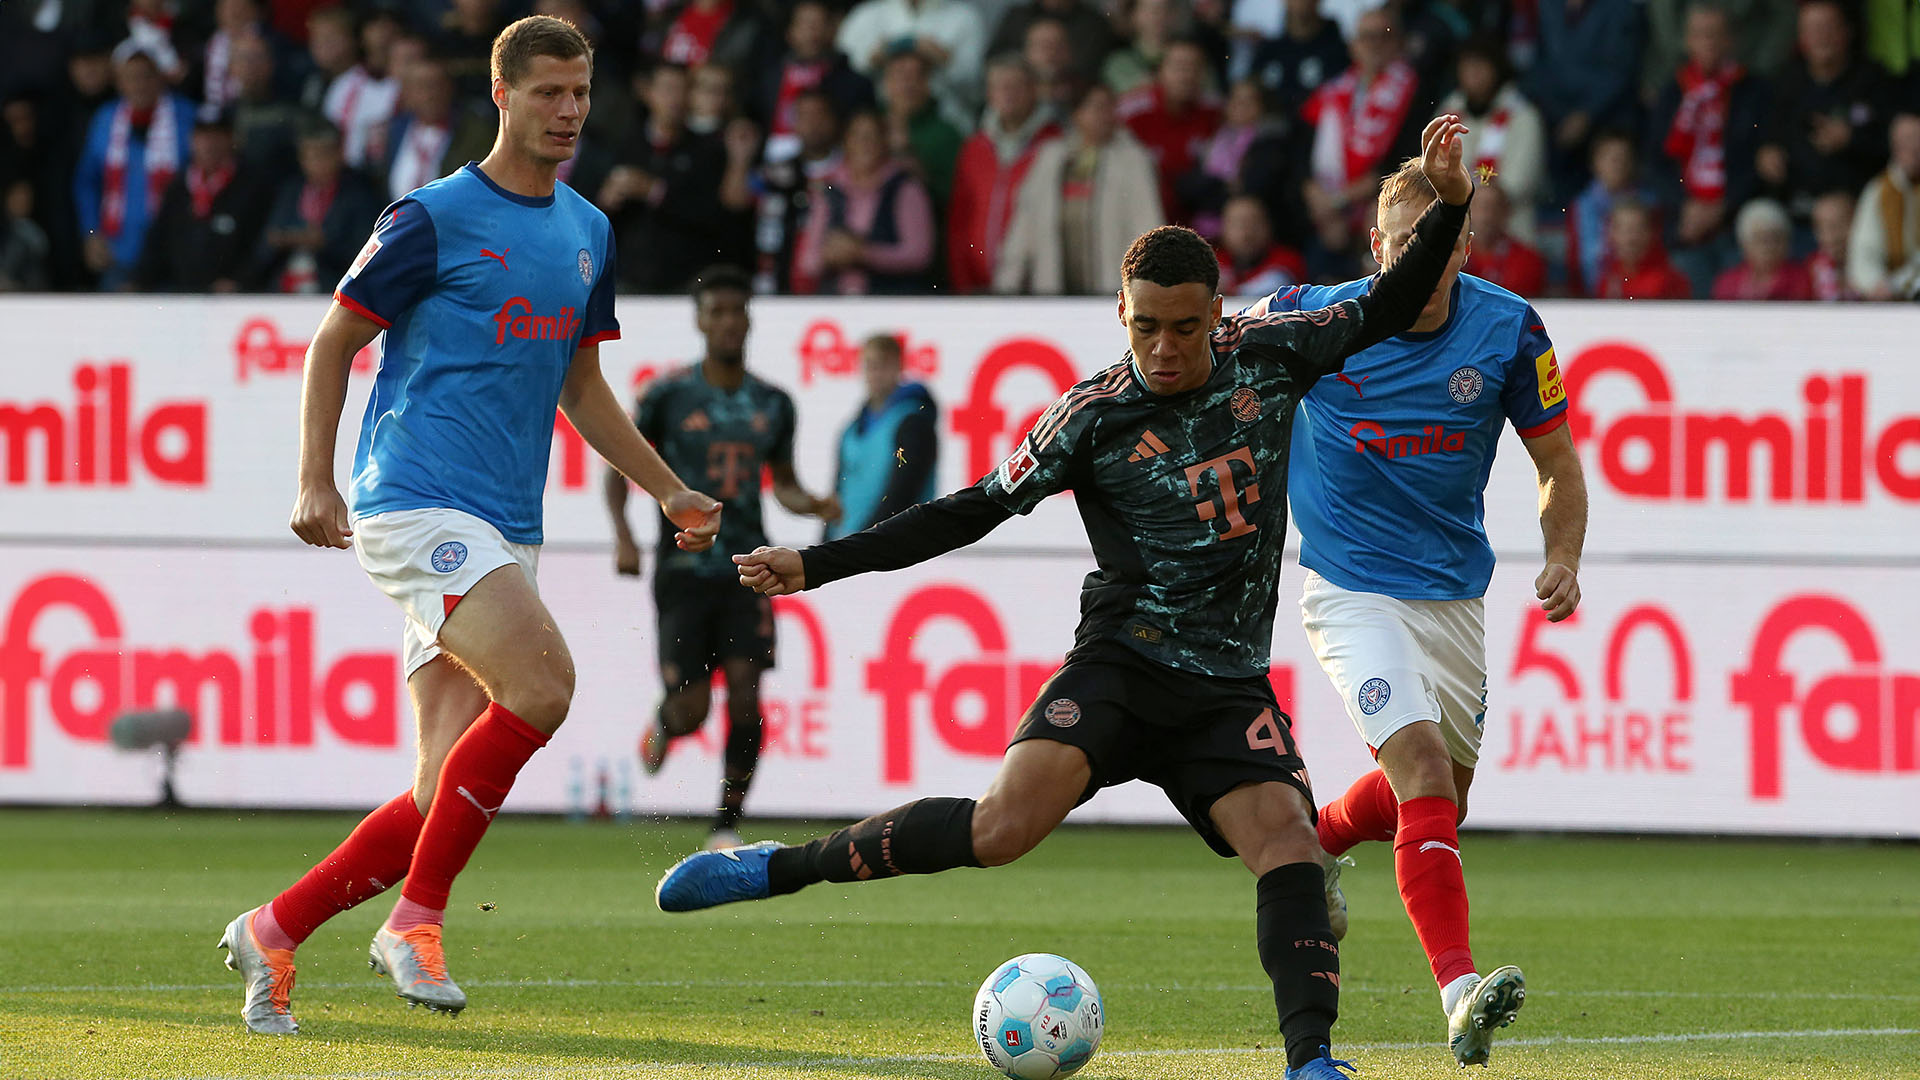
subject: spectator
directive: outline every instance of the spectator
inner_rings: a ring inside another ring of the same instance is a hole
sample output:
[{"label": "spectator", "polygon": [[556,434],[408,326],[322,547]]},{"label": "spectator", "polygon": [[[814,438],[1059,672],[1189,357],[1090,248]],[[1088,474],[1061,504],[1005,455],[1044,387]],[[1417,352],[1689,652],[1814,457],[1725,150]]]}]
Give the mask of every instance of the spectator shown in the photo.
[{"label": "spectator", "polygon": [[928,62],[934,96],[955,116],[971,116],[979,94],[986,33],[977,9],[965,0],[861,0],[848,15],[839,29],[838,46],[860,74],[876,78],[890,52],[909,47]]},{"label": "spectator", "polygon": [[789,158],[798,149],[793,120],[795,103],[802,92],[817,89],[826,94],[840,113],[845,114],[872,101],[873,88],[867,79],[853,70],[846,56],[833,46],[832,13],[824,0],[801,0],[792,9],[787,25],[785,54],[761,72],[750,111],[768,134],[766,153],[771,158]]},{"label": "spectator", "polygon": [[492,42],[508,21],[500,12],[501,0],[450,0],[437,26],[433,28],[433,54],[440,59],[453,82],[455,94],[462,103],[478,100],[490,96],[490,62]]},{"label": "spectator", "polygon": [[[1259,80],[1273,100],[1279,113],[1290,118],[1297,115],[1310,96],[1325,82],[1348,69],[1351,63],[1347,46],[1336,25],[1320,15],[1317,0],[1286,0],[1284,21],[1278,34],[1262,41],[1251,53],[1249,75]],[[1238,18],[1240,5],[1236,5],[1235,14]]]},{"label": "spectator", "polygon": [[0,185],[0,292],[40,292],[48,289],[51,281],[50,265],[51,245],[47,234],[35,220],[34,205],[35,188],[30,180],[18,178]]},{"label": "spectator", "polygon": [[1294,167],[1298,134],[1286,118],[1267,112],[1267,98],[1258,82],[1249,78],[1233,85],[1225,105],[1222,125],[1206,144],[1195,167],[1177,181],[1179,200],[1190,209],[1193,229],[1208,237],[1218,237],[1224,203],[1235,194],[1254,193],[1267,202],[1269,222],[1298,220],[1302,214],[1295,199],[1288,197],[1298,191],[1299,179]]},{"label": "spectator", "polygon": [[1000,293],[1081,294],[1109,293],[1120,288],[1119,267],[1128,247],[1142,232],[1164,223],[1151,155],[1118,121],[1115,94],[1098,84],[1086,91],[1073,113],[1071,132],[1064,138],[1048,140],[1034,155],[1033,165],[1019,185],[1011,223],[994,267],[993,286]]},{"label": "spectator", "polygon": [[1592,131],[1606,127],[1636,130],[1634,89],[1640,56],[1641,30],[1637,0],[1537,0],[1538,38],[1535,60],[1522,84],[1527,97],[1539,108],[1552,141],[1550,164],[1557,193],[1570,193],[1582,186],[1587,144]]},{"label": "spectator", "polygon": [[298,158],[301,174],[282,183],[266,220],[253,274],[257,289],[282,293],[314,293],[330,291],[346,272],[384,202],[365,176],[345,167],[342,140],[338,130],[322,121],[304,129],[298,143]]},{"label": "spectator", "polygon": [[1688,15],[1685,45],[1687,59],[1656,102],[1648,135],[1653,147],[1648,156],[1655,164],[1666,204],[1678,208],[1670,231],[1676,243],[1675,262],[1693,280],[1695,293],[1706,293],[1726,258],[1725,229],[1732,208],[1742,205],[1754,193],[1757,181],[1753,168],[1764,107],[1763,89],[1733,57],[1731,28],[1725,11],[1702,0],[1696,0]]},{"label": "spectator", "polygon": [[882,119],[873,111],[861,111],[850,118],[845,128],[841,164],[827,178],[812,202],[809,219],[801,238],[796,261],[794,291],[852,295],[902,295],[928,292],[937,230],[931,198],[913,171],[890,155]]},{"label": "spectator", "polygon": [[[345,161],[352,168],[368,168],[386,157],[380,141],[399,104],[400,81],[396,75],[401,66],[393,55],[401,26],[391,14],[376,13],[360,27],[361,61],[330,83],[322,104],[322,112],[342,133]],[[410,59],[425,56],[419,42],[415,39]]]},{"label": "spectator", "polygon": [[214,7],[216,28],[201,53],[201,101],[208,107],[223,108],[239,97],[240,79],[233,62],[235,46],[245,37],[254,36],[270,42],[274,41],[263,19],[258,0],[216,0]]},{"label": "spectator", "polygon": [[752,183],[759,197],[755,238],[758,260],[755,287],[760,292],[790,292],[794,255],[801,226],[809,216],[813,189],[838,167],[840,160],[840,123],[830,98],[818,88],[801,92],[795,99],[793,113],[795,142],[792,156],[776,157],[767,153]]},{"label": "spectator", "polygon": [[400,109],[389,123],[384,140],[387,157],[383,167],[388,198],[395,201],[430,181],[448,175],[470,160],[477,160],[489,153],[495,131],[471,111],[456,107],[455,84],[441,60],[424,58],[411,61],[399,74],[401,81]]},{"label": "spectator", "polygon": [[193,124],[189,164],[171,182],[146,237],[133,284],[144,291],[179,293],[231,293],[239,291],[252,266],[267,208],[267,196],[257,175],[238,159],[231,115],[207,105]]},{"label": "spectator", "polygon": [[1812,285],[1813,299],[1821,301],[1852,301],[1862,299],[1847,280],[1848,248],[1856,202],[1851,192],[1830,192],[1815,199],[1811,213],[1816,249],[1806,262]]},{"label": "spectator", "polygon": [[1132,33],[1128,43],[1109,53],[1101,67],[1101,79],[1118,94],[1124,95],[1152,80],[1169,45],[1173,42],[1180,27],[1181,13],[1174,0],[1134,0],[1126,22]]},{"label": "spectator", "polygon": [[1906,111],[1893,118],[1889,132],[1890,160],[1886,170],[1869,182],[1858,202],[1849,243],[1848,280],[1853,289],[1867,300],[1920,299],[1920,115]]},{"label": "spectator", "polygon": [[1601,283],[1595,295],[1601,298],[1650,300],[1691,298],[1692,290],[1687,277],[1671,265],[1660,241],[1652,211],[1636,198],[1623,197],[1616,200],[1609,214],[1607,252],[1602,264]]},{"label": "spectator", "polygon": [[[0,185],[13,199],[23,199],[15,209],[14,218],[25,216],[48,245],[45,267],[49,279],[34,289],[53,287],[71,289],[80,286],[82,266],[77,235],[74,228],[71,188],[72,156],[52,141],[37,96],[16,95],[0,103]],[[25,228],[15,227],[17,252],[32,248]],[[24,196],[10,194],[17,184],[27,187]]]},{"label": "spectator", "polygon": [[1546,295],[1548,287],[1548,263],[1538,251],[1511,233],[1511,203],[1504,185],[1496,182],[1482,185],[1477,190],[1472,206],[1469,267],[1474,274],[1522,297],[1535,300]]},{"label": "spectator", "polygon": [[1599,296],[1613,205],[1623,199],[1632,199],[1648,206],[1653,204],[1653,196],[1640,184],[1635,143],[1625,132],[1609,129],[1596,134],[1591,144],[1592,180],[1576,198],[1568,211],[1567,235],[1570,288],[1576,295]]},{"label": "spectator", "polygon": [[359,65],[359,48],[353,14],[345,7],[325,7],[313,12],[308,19],[306,74],[300,83],[298,101],[303,108],[316,111],[324,108],[330,89]]},{"label": "spectator", "polygon": [[1282,288],[1306,282],[1306,268],[1299,251],[1275,241],[1265,203],[1254,194],[1239,194],[1230,198],[1225,205],[1217,253],[1221,268],[1220,294],[1227,296],[1262,297]]},{"label": "spectator", "polygon": [[1024,50],[1029,40],[1029,27],[1042,20],[1056,20],[1064,26],[1071,53],[1071,67],[1074,78],[1083,86],[1098,76],[1102,63],[1116,44],[1111,22],[1088,0],[1027,0],[1008,9],[999,20],[988,48],[988,56]]},{"label": "spectator", "polygon": [[[121,44],[145,53],[153,58],[163,78],[169,86],[179,86],[189,74],[187,64],[173,39],[175,8],[170,0],[130,0],[127,6],[125,23],[127,34]],[[243,20],[245,15],[241,13],[236,16]],[[245,28],[246,23],[242,21],[238,24]]]},{"label": "spectator", "polygon": [[129,282],[151,220],[158,211],[166,189],[186,158],[193,117],[191,105],[181,96],[163,92],[159,68],[148,54],[132,49],[116,57],[115,76],[120,96],[94,114],[73,181],[76,214],[83,240],[86,266],[99,277],[102,288],[115,289]]},{"label": "spectator", "polygon": [[1120,97],[1117,112],[1155,161],[1167,221],[1186,222],[1190,212],[1178,195],[1178,181],[1193,169],[1222,120],[1222,109],[1206,92],[1207,58],[1197,43],[1182,40],[1172,43],[1165,51],[1155,80]]},{"label": "spectator", "polygon": [[926,60],[915,52],[903,52],[890,57],[884,66],[880,88],[890,149],[896,159],[912,162],[933,198],[939,218],[944,221],[951,194],[955,165],[965,135],[945,118],[931,97]]},{"label": "spectator", "polygon": [[[1734,33],[1733,50],[1739,62],[1757,76],[1769,80],[1782,71],[1791,56],[1795,41],[1795,5],[1777,0],[1714,0],[1727,15]],[[1645,0],[1647,38],[1640,67],[1642,94],[1651,101],[1673,77],[1687,56],[1684,43],[1686,16],[1694,0]]]},{"label": "spectator", "polygon": [[1756,198],[1743,205],[1737,217],[1734,230],[1742,255],[1741,262],[1721,273],[1713,284],[1712,297],[1717,300],[1792,301],[1813,299],[1811,279],[1805,267],[1789,258],[1793,225],[1784,207],[1772,199]]},{"label": "spectator", "polygon": [[750,0],[687,0],[669,24],[658,48],[659,60],[695,69],[710,64],[746,70],[759,50],[765,23],[760,5]]},{"label": "spectator", "polygon": [[1333,81],[1323,84],[1308,101],[1302,116],[1315,127],[1305,199],[1324,247],[1343,248],[1373,215],[1375,193],[1382,170],[1417,145],[1418,131],[1426,120],[1415,107],[1420,93],[1413,67],[1400,57],[1398,39],[1388,12],[1379,9],[1362,15],[1353,42],[1353,65]]},{"label": "spectator", "polygon": [[699,135],[718,135],[735,115],[732,74],[726,67],[710,63],[692,69],[689,74],[688,110],[686,121],[688,129]]},{"label": "spectator", "polygon": [[844,513],[826,527],[825,539],[831,540],[865,529],[913,505],[937,498],[938,409],[927,388],[921,383],[903,381],[902,340],[891,334],[875,334],[864,341],[861,352],[867,398],[842,431],[838,446],[836,494]]},{"label": "spectator", "polygon": [[963,294],[984,291],[992,284],[1015,197],[1041,146],[1060,137],[1060,130],[1038,109],[1037,90],[1032,72],[1019,57],[1002,57],[988,64],[986,83],[987,106],[979,129],[963,145],[956,165],[947,236],[948,277],[951,288]]},{"label": "spectator", "polygon": [[1043,111],[1056,121],[1067,119],[1087,82],[1075,71],[1067,22],[1044,15],[1029,22],[1021,54],[1036,76],[1038,97]]},{"label": "spectator", "polygon": [[1438,112],[1459,114],[1469,130],[1463,138],[1464,154],[1483,186],[1496,180],[1511,208],[1510,234],[1527,244],[1535,237],[1535,207],[1546,192],[1546,138],[1540,114],[1512,82],[1503,48],[1485,39],[1470,43],[1461,49],[1456,67],[1457,89],[1442,99]]},{"label": "spectator", "polygon": [[747,175],[752,163],[738,145],[690,131],[687,126],[690,73],[675,64],[660,64],[648,78],[647,121],[629,141],[601,188],[597,202],[612,220],[620,250],[630,254],[619,263],[622,280],[635,290],[651,293],[679,293],[686,289],[703,266],[735,260],[751,249],[752,221]]},{"label": "spectator", "polygon": [[237,89],[230,106],[238,149],[250,172],[258,176],[287,176],[297,169],[297,133],[312,114],[290,101],[275,98],[275,60],[267,41],[257,34],[244,34],[233,42],[231,62]]},{"label": "spectator", "polygon": [[1832,191],[1858,192],[1886,159],[1887,88],[1883,72],[1872,62],[1857,56],[1846,15],[1834,0],[1810,0],[1798,10],[1800,54],[1778,81],[1755,165],[1760,179],[1803,221],[1817,195]]}]

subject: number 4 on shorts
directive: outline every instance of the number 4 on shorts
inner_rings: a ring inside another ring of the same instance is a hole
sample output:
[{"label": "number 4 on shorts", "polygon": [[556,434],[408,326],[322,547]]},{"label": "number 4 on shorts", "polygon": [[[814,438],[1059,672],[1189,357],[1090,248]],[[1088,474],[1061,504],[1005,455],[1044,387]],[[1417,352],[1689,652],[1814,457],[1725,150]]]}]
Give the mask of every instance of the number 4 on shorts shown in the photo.
[{"label": "number 4 on shorts", "polygon": [[1253,750],[1270,749],[1278,756],[1286,756],[1290,749],[1277,723],[1273,712],[1269,709],[1264,709],[1246,730],[1247,745]]}]

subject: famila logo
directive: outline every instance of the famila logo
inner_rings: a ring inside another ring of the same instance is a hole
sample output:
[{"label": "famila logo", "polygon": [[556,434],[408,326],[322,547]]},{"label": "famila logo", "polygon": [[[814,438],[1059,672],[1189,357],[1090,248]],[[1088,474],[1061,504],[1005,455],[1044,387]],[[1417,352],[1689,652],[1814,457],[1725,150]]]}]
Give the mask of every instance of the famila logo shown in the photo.
[{"label": "famila logo", "polygon": [[525,340],[570,340],[577,336],[582,324],[573,307],[562,307],[555,316],[534,315],[530,301],[526,297],[516,296],[506,301],[493,318],[496,328],[495,345],[501,345],[510,337]]}]

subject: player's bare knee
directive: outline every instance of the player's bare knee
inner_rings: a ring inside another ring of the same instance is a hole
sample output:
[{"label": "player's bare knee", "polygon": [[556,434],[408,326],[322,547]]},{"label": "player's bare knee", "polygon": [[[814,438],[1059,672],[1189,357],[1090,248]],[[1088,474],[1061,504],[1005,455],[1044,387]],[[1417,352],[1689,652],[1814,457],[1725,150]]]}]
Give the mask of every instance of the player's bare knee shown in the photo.
[{"label": "player's bare knee", "polygon": [[574,689],[574,679],[571,663],[542,665],[514,686],[502,689],[501,704],[538,730],[550,734],[561,726],[569,711]]}]

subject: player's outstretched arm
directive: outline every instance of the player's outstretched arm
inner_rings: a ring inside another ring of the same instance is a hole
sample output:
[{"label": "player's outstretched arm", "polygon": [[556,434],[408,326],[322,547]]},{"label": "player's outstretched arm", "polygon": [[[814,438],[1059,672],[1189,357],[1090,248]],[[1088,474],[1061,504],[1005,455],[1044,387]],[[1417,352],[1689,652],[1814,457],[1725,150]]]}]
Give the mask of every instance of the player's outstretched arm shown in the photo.
[{"label": "player's outstretched arm", "polygon": [[762,548],[748,554],[734,556],[742,585],[773,596],[814,588],[860,573],[896,570],[923,562],[978,541],[1013,515],[976,485],[906,510],[857,533],[799,551],[785,548]]},{"label": "player's outstretched arm", "polygon": [[326,313],[307,350],[303,371],[297,496],[289,526],[303,542],[318,547],[351,548],[348,509],[334,478],[334,459],[339,423],[345,403],[352,358],[382,333],[381,325],[334,302]]},{"label": "player's outstretched arm", "polygon": [[1426,210],[1416,224],[1412,241],[1358,304],[1362,314],[1357,332],[1346,345],[1343,355],[1351,355],[1412,327],[1439,283],[1465,224],[1474,185],[1465,165],[1461,137],[1467,130],[1455,114],[1446,114],[1429,123],[1422,134],[1422,170],[1439,195],[1438,201]]},{"label": "player's outstretched arm", "polygon": [[577,349],[561,392],[560,407],[577,432],[618,471],[642,487],[659,502],[667,518],[680,528],[675,541],[683,550],[700,551],[710,548],[718,532],[721,503],[688,487],[659,456],[624,413],[601,371],[597,344]]}]

